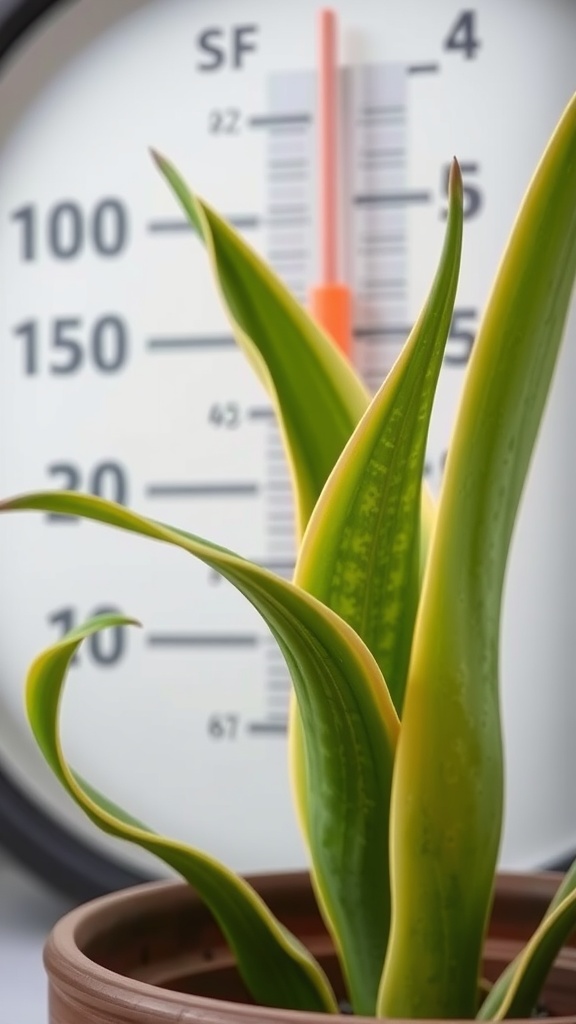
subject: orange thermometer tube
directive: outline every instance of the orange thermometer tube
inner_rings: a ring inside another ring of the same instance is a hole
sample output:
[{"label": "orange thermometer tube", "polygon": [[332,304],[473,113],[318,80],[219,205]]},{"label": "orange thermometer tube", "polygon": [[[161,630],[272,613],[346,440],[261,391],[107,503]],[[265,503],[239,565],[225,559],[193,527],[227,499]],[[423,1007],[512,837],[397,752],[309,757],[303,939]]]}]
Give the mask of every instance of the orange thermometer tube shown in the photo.
[{"label": "orange thermometer tube", "polygon": [[319,229],[320,281],[311,289],[311,311],[314,317],[333,339],[343,353],[349,357],[351,352],[351,298],[350,289],[338,280],[339,220],[338,211],[338,147],[337,130],[338,112],[337,23],[335,11],[323,8],[319,13],[318,102]]}]

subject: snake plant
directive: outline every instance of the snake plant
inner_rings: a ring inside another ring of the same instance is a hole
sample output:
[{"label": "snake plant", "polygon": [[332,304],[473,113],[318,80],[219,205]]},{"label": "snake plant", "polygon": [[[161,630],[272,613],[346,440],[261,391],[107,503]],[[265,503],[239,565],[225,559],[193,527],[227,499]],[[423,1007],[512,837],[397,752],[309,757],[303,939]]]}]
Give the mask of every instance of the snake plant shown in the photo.
[{"label": "snake plant", "polygon": [[[293,480],[300,541],[294,579],[290,582],[206,540],[97,497],[71,492],[42,492],[4,500],[1,511],[32,510],[79,516],[178,547],[213,568],[240,590],[263,617],[284,655],[293,683],[290,754],[297,813],[306,839],[316,896],[339,957],[354,1012],[383,1017],[496,1019],[530,1014],[554,957],[576,922],[576,865],[568,872],[542,923],[522,953],[481,1001],[478,994],[482,952],[491,906],[502,822],[503,760],[499,699],[499,636],[503,579],[516,512],[555,365],[576,269],[576,97],[566,109],[533,176],[498,270],[470,359],[437,507],[422,486],[427,431],[455,301],[463,226],[462,185],[457,162],[452,167],[445,241],[428,299],[395,365],[372,400],[349,363],[245,242],[191,190],[164,157],[154,157],[207,251],[237,341],[269,392],[278,417]],[[212,910],[237,958],[239,969],[257,1002],[280,1007],[337,1012],[337,1002],[327,977],[309,952],[279,923],[248,884],[206,853],[157,834],[101,795],[68,765],[59,738],[59,713],[67,671],[79,645],[93,632],[133,621],[110,614],[92,619],[40,654],[30,669],[25,695],[31,727],[47,761],[71,796],[101,829],[153,852],[194,886]]]}]

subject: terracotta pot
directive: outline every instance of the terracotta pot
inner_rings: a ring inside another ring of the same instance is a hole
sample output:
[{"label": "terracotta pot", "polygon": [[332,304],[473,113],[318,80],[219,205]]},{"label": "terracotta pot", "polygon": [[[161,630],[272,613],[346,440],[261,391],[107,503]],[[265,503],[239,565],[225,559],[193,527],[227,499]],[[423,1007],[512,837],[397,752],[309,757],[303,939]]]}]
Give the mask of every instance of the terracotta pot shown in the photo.
[{"label": "terracotta pot", "polygon": [[[207,910],[186,885],[169,882],[144,885],[95,900],[65,916],[55,927],[46,945],[45,962],[49,977],[49,1024],[191,1024],[252,1024],[318,1024],[327,1017],[254,1006],[234,967],[233,959]],[[560,875],[501,875],[498,880],[495,904],[485,958],[485,975],[493,980],[524,943],[537,924],[557,886]],[[342,994],[342,982],[330,942],[318,915],[307,877],[302,874],[260,877],[252,880],[274,912],[304,941],[326,969],[338,993]],[[570,1024],[576,1024],[576,939],[562,951],[544,989],[543,1002],[547,1012]],[[350,1016],[331,1016],[330,1021],[349,1024]],[[360,1023],[370,1018],[355,1018]]]}]

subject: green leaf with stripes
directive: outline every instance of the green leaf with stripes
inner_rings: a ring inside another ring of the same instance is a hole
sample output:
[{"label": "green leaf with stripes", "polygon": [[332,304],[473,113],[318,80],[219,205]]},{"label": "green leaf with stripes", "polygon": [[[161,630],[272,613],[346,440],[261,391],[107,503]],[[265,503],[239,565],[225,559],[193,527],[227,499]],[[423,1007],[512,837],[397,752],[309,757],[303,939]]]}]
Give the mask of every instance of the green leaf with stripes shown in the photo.
[{"label": "green leaf with stripes", "polygon": [[[369,396],[353,368],[272,271],[229,225],[191,191],[178,172],[163,156],[153,152],[155,161],[176,196],[193,228],[206,247],[220,292],[237,341],[271,397],[277,415],[292,476],[297,512],[297,538],[301,537],[326,480],[369,402]],[[310,841],[306,803],[310,784],[307,780],[298,709],[293,701],[290,720],[291,773],[298,783],[294,788],[297,815],[306,840]],[[426,489],[422,496],[421,563],[424,562],[435,508]]]},{"label": "green leaf with stripes", "polygon": [[62,695],[68,668],[82,641],[102,629],[137,624],[126,617],[108,614],[92,618],[38,656],[29,670],[26,688],[26,706],[31,727],[44,757],[65,789],[91,820],[108,834],[136,844],[164,861],[194,887],[210,908],[235,954],[240,972],[257,1000],[265,1005],[331,1012],[336,1010],[335,999],[328,981],[318,964],[304,946],[277,921],[251,886],[216,860],[184,844],[156,834],[99,793],[67,764],[59,738],[59,718]]},{"label": "green leaf with stripes", "polygon": [[300,547],[294,580],[345,619],[364,640],[380,666],[400,716],[420,587],[420,549],[421,491],[428,431],[436,388],[451,323],[459,271],[462,236],[462,183],[458,164],[454,161],[450,178],[449,211],[444,246],[429,297],[399,357],[341,455],[319,499]]},{"label": "green leaf with stripes", "polygon": [[530,185],[513,230],[476,339],[449,453],[417,618],[393,786],[391,833],[392,892],[395,912],[377,1012],[390,1017],[468,1017],[474,1015],[481,954],[490,905],[502,818],[502,754],[498,685],[499,629],[503,580],[513,523],[554,367],[576,271],[576,97],[560,121]]},{"label": "green leaf with stripes", "polygon": [[[313,513],[299,553],[294,581],[344,618],[362,638],[378,661],[399,715],[420,585],[420,500],[427,433],[436,384],[449,331],[457,283],[462,232],[462,194],[460,173],[455,163],[450,187],[450,211],[443,253],[430,297],[399,360],[360,422],[333,471]],[[345,870],[330,879],[334,889],[329,893],[316,883],[323,911],[333,931],[342,930],[357,945],[357,936],[366,933],[380,937],[363,955],[365,971],[371,973],[371,989],[376,997],[391,924],[387,841],[377,875],[364,875],[368,898],[350,900],[350,874]],[[293,787],[306,834],[318,810],[316,794],[306,775],[304,757],[306,742],[301,721],[293,714],[290,725],[290,755]],[[340,929],[334,915],[351,921],[347,929]],[[315,850],[311,846],[312,874],[316,881]],[[351,961],[355,950],[343,949],[344,960]]]},{"label": "green leaf with stripes", "polygon": [[154,152],[154,159],[176,196],[193,228],[205,245],[235,337],[272,399],[281,429],[294,483],[300,534],[305,525],[328,476],[369,401],[369,395],[350,364],[327,336],[293,297],[274,273],[226,222],[190,190],[178,172],[164,157]]},{"label": "green leaf with stripes", "polygon": [[541,924],[525,948],[506,969],[492,987],[477,1016],[481,1020],[501,1020],[506,1018],[531,1017],[537,1009],[537,1003],[548,974],[560,950],[576,926],[576,859],[563,878]]},{"label": "green leaf with stripes", "polygon": [[349,878],[349,907],[374,898],[374,886],[382,883],[382,865],[386,863],[388,831],[387,808],[399,722],[380,670],[370,652],[354,631],[336,614],[296,586],[239,557],[200,538],[143,517],[119,505],[75,492],[40,492],[0,502],[0,511],[32,510],[80,516],[180,547],[220,573],[245,595],[263,617],[282,650],[292,678],[303,726],[307,775],[316,801],[309,825],[311,847],[314,851],[316,880],[337,930],[334,941],[341,952],[345,949],[344,970],[358,1012],[373,1012],[376,994],[369,969],[373,947],[380,948],[380,937],[369,930],[350,935],[351,909],[345,919],[330,902],[336,878]]}]

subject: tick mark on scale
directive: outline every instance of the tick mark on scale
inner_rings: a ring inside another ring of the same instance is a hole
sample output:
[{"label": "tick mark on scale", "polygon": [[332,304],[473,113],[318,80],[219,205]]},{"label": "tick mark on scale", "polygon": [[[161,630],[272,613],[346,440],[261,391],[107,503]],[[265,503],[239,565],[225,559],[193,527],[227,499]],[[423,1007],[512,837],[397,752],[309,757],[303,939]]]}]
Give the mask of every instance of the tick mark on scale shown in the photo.
[{"label": "tick mark on scale", "polygon": [[247,724],[246,729],[252,734],[259,734],[263,735],[268,734],[275,735],[283,735],[287,733],[287,721],[271,722],[262,721],[264,722],[251,722]]},{"label": "tick mark on scale", "polygon": [[432,192],[423,190],[406,190],[408,191],[390,192],[378,192],[360,193],[354,196],[354,203],[357,205],[398,205],[426,203],[432,201]]},{"label": "tick mark on scale", "polygon": [[408,65],[406,69],[408,74],[417,74],[436,73],[440,71],[440,64],[437,62],[424,62],[422,63]]},{"label": "tick mark on scale", "polygon": [[275,413],[272,407],[264,406],[256,406],[248,408],[247,413],[248,419],[259,420],[275,420]]},{"label": "tick mark on scale", "polygon": [[[192,227],[186,219],[177,218],[171,218],[167,219],[156,219],[148,222],[146,229],[149,233],[156,234],[166,234],[187,232],[192,231]],[[223,214],[223,219],[236,228],[245,230],[256,229],[261,226],[261,217],[255,214]]]},{"label": "tick mark on scale", "polygon": [[176,336],[156,337],[148,339],[145,346],[151,351],[158,350],[172,350],[218,348],[235,348],[236,344],[232,335],[211,335],[201,336],[190,335],[186,336]]},{"label": "tick mark on scale", "polygon": [[307,112],[282,112],[284,113],[273,114],[253,115],[248,118],[248,126],[255,128],[266,128],[302,126],[309,125],[312,121],[312,115]]},{"label": "tick mark on scale", "polygon": [[207,497],[221,497],[256,496],[259,492],[258,484],[250,482],[226,482],[212,483],[173,483],[151,484],[146,487],[146,496],[151,497],[182,497],[186,498]]},{"label": "tick mark on scale", "polygon": [[258,636],[254,634],[224,634],[174,633],[161,632],[149,634],[146,638],[146,642],[151,646],[169,646],[180,647],[185,646],[208,647],[237,647],[256,646],[259,642]]},{"label": "tick mark on scale", "polygon": [[411,327],[399,325],[397,326],[390,325],[386,326],[382,325],[372,325],[368,327],[359,327],[354,330],[354,337],[368,342],[377,340],[382,337],[402,338],[407,337],[410,331]]}]

